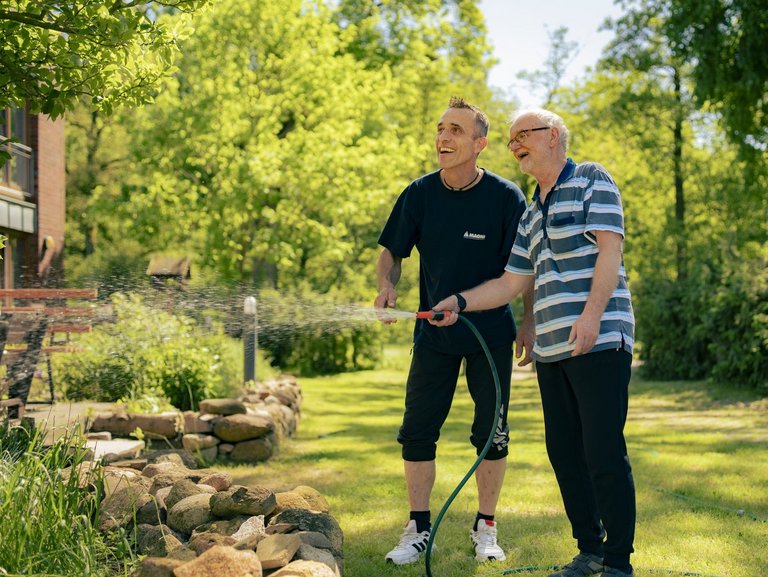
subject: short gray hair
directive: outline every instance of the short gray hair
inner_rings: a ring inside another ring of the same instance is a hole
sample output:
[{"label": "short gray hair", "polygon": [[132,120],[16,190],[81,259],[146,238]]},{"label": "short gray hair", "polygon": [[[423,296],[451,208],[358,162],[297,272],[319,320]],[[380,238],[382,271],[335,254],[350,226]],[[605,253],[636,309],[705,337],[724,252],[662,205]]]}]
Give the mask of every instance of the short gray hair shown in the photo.
[{"label": "short gray hair", "polygon": [[559,129],[559,143],[563,152],[567,151],[570,138],[570,133],[562,117],[551,111],[541,108],[534,107],[519,110],[513,113],[509,120],[509,126],[513,124],[520,118],[524,116],[533,116],[539,119],[545,126],[552,127]]}]

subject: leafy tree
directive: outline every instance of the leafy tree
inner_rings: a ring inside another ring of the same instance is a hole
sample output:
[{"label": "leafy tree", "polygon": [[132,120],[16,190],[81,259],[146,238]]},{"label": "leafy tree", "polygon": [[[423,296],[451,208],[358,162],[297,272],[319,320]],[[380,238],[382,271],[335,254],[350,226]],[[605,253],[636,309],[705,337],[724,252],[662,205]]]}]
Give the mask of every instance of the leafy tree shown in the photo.
[{"label": "leafy tree", "polygon": [[[665,35],[670,39],[677,53],[693,64],[694,94],[701,107],[710,102],[723,117],[727,135],[745,151],[765,153],[768,147],[768,55],[765,49],[768,32],[768,16],[764,2],[756,0],[667,0],[663,2],[653,2],[664,15]],[[753,162],[760,159],[753,155]]]},{"label": "leafy tree", "polygon": [[155,17],[164,10],[176,10],[188,13],[197,10],[206,4],[208,0],[114,1],[110,0],[11,0],[0,5],[0,33],[3,39],[0,45],[0,107],[29,105],[33,112],[42,112],[56,118],[75,105],[76,100],[85,96],[95,108],[109,113],[119,104],[137,104],[149,101],[159,80],[171,71],[178,41],[190,32],[188,17],[176,19],[172,26]]},{"label": "leafy tree", "polygon": [[[653,118],[653,131],[642,130],[641,137],[648,148],[662,151],[664,159],[672,160],[671,171],[664,171],[671,175],[674,187],[674,213],[667,230],[675,240],[676,261],[675,266],[677,279],[684,281],[688,271],[688,254],[686,224],[686,203],[685,184],[686,176],[683,157],[684,125],[690,118],[694,111],[689,80],[690,67],[670,45],[669,38],[665,37],[664,19],[652,10],[646,11],[637,10],[628,12],[612,24],[617,36],[606,49],[600,66],[620,72],[624,79],[624,92],[618,104],[624,113],[622,119],[627,126],[633,126],[628,122],[628,116],[636,115]],[[663,132],[672,136],[668,146],[662,145],[668,140],[663,137]],[[632,71],[641,73],[632,77]]]}]

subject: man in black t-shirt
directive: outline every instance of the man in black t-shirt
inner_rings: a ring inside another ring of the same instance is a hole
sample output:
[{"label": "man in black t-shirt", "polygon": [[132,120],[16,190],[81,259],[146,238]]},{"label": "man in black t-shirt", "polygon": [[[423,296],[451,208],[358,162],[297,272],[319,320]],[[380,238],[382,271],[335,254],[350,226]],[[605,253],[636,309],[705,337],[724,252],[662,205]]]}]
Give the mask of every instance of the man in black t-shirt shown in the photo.
[{"label": "man in black t-shirt", "polygon": [[[515,184],[477,166],[477,158],[487,144],[489,121],[480,109],[454,97],[437,125],[435,144],[440,169],[414,180],[400,195],[378,241],[383,249],[377,262],[378,294],[373,305],[379,308],[395,307],[402,262],[416,246],[420,256],[420,310],[429,310],[442,299],[501,275],[510,253],[520,218],[526,207],[525,197]],[[504,551],[497,543],[494,514],[505,474],[508,438],[507,415],[512,365],[512,342],[516,342],[517,355],[526,354],[519,366],[530,363],[529,353],[534,343],[530,294],[524,296],[525,308],[524,323],[517,335],[510,305],[467,315],[486,341],[494,360],[502,389],[502,409],[497,430],[491,430],[496,408],[496,395],[492,372],[480,343],[464,323],[441,329],[419,319],[414,330],[414,350],[406,387],[405,412],[397,440],[401,444],[411,515],[398,545],[386,555],[386,560],[398,564],[415,563],[424,552],[430,535],[430,495],[435,479],[436,443],[451,406],[462,360],[466,361],[467,385],[476,407],[470,440],[479,454],[491,435],[495,440],[475,473],[478,490],[478,512],[470,535],[477,561],[505,560]]]}]

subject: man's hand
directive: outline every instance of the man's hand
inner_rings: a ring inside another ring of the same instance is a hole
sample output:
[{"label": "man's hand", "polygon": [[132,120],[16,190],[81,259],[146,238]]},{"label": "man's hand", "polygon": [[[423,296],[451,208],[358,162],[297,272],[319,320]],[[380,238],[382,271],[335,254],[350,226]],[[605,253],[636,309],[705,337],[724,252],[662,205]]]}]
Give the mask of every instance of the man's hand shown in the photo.
[{"label": "man's hand", "polygon": [[532,353],[535,342],[535,326],[533,321],[526,318],[519,330],[515,342],[515,358],[523,357],[517,366],[522,367],[532,363]]},{"label": "man's hand", "polygon": [[443,320],[429,320],[430,324],[441,327],[453,325],[458,321],[459,311],[459,306],[455,295],[452,295],[441,301],[434,306],[432,310],[437,312],[441,311],[444,312],[444,316]]},{"label": "man's hand", "polygon": [[571,356],[575,356],[588,353],[594,346],[599,335],[600,323],[600,318],[583,313],[574,323],[570,332],[568,343],[575,343],[575,347]]},{"label": "man's hand", "polygon": [[[395,308],[397,300],[397,290],[393,287],[389,287],[380,290],[374,301],[374,307],[378,309]],[[388,315],[384,312],[380,312],[378,315],[380,321],[386,324],[392,324],[397,322],[397,320]]]}]

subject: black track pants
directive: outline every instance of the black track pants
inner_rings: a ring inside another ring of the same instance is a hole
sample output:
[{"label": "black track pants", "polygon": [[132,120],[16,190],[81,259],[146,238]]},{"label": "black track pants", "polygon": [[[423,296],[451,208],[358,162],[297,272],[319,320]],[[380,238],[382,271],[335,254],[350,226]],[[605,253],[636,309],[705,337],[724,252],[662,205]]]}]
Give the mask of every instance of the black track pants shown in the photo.
[{"label": "black track pants", "polygon": [[621,566],[627,564],[632,553],[636,518],[635,488],[623,433],[628,407],[628,387],[631,371],[631,354],[623,350],[606,350],[579,356],[552,363],[538,362],[537,370],[545,421],[547,451],[558,481],[567,515],[571,523],[574,537],[582,550],[600,551],[605,527],[604,560],[606,565]]},{"label": "black track pants", "polygon": [[405,411],[397,442],[402,444],[403,459],[409,461],[427,461],[435,459],[437,443],[441,428],[449,414],[460,370],[462,359],[466,358],[466,375],[468,388],[475,405],[474,417],[470,440],[479,454],[492,433],[495,439],[486,456],[485,460],[498,460],[508,455],[508,438],[507,413],[512,365],[512,346],[497,347],[490,351],[497,369],[501,391],[501,415],[496,432],[491,431],[496,403],[496,392],[492,373],[485,354],[482,350],[468,355],[446,354],[421,346],[414,347],[406,388]]}]

